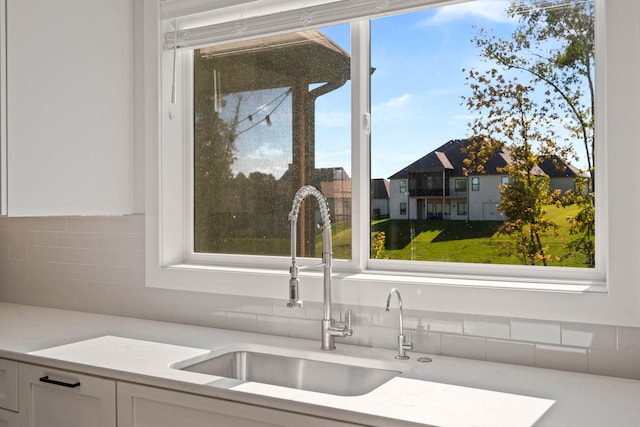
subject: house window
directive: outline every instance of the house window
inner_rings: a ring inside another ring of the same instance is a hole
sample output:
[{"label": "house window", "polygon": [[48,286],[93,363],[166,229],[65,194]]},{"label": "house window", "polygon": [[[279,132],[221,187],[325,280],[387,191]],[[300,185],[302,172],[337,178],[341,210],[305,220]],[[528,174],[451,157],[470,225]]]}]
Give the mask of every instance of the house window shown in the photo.
[{"label": "house window", "polygon": [[478,177],[472,177],[471,180],[471,185],[472,191],[479,191],[480,189],[480,178]]},{"label": "house window", "polygon": [[400,205],[400,215],[402,215],[406,216],[407,214],[407,203],[403,202],[401,202]]},{"label": "house window", "polygon": [[407,180],[403,180],[405,179],[399,181],[399,193],[401,194],[405,194],[407,191]]},{"label": "house window", "polygon": [[503,176],[502,178],[501,176],[501,183],[502,185],[506,185],[510,184],[512,180],[511,178],[507,176]]},{"label": "house window", "polygon": [[458,192],[466,192],[467,190],[467,179],[455,179],[455,191]]},{"label": "house window", "polygon": [[457,214],[458,216],[462,216],[467,215],[467,203],[465,202],[458,202],[457,205]]},{"label": "house window", "polygon": [[[432,58],[436,52],[422,52],[423,48],[441,47],[450,54],[453,50],[440,46],[440,43],[420,43],[420,49],[414,49],[408,56],[397,49],[408,41],[389,38],[389,34],[399,34],[414,40],[416,36],[403,34],[393,29],[418,28],[434,30],[453,28],[445,21],[453,16],[457,18],[472,16],[477,22],[461,25],[463,27],[488,28],[492,26],[482,20],[489,19],[486,14],[469,15],[469,13],[447,13],[456,9],[448,9],[441,13],[444,8],[455,8],[456,5],[435,7],[434,2],[425,1],[424,10],[417,11],[414,2],[390,2],[391,8],[399,7],[396,10],[379,11],[381,18],[367,14],[379,13],[370,9],[357,15],[341,16],[349,13],[346,0],[314,6],[314,11],[331,11],[335,15],[316,13],[315,16],[322,16],[322,19],[332,15],[335,19],[330,22],[315,23],[310,15],[311,25],[303,26],[299,16],[290,20],[287,14],[282,22],[274,17],[275,27],[259,26],[259,28],[274,28],[274,33],[294,35],[308,29],[326,30],[325,35],[331,40],[331,43],[319,43],[325,47],[337,45],[342,50],[348,53],[351,66],[348,84],[352,90],[346,91],[349,104],[345,111],[338,111],[344,105],[344,100],[332,100],[325,114],[316,114],[313,120],[317,124],[326,124],[322,131],[311,134],[307,128],[303,134],[293,134],[293,131],[285,131],[277,137],[287,141],[299,140],[303,136],[307,143],[314,138],[314,163],[293,159],[294,147],[281,157],[287,157],[287,164],[280,178],[287,172],[290,164],[293,165],[298,161],[300,170],[307,170],[343,168],[351,180],[353,200],[351,204],[351,219],[341,224],[343,235],[349,236],[350,241],[346,245],[351,251],[333,265],[336,271],[356,272],[365,276],[365,282],[369,276],[368,273],[375,270],[386,270],[385,280],[394,283],[394,272],[401,272],[411,278],[397,283],[412,283],[406,286],[418,286],[428,280],[424,278],[434,274],[436,286],[442,285],[436,277],[441,274],[465,275],[467,272],[469,280],[486,275],[507,280],[536,278],[525,283],[595,283],[597,285],[604,283],[605,270],[597,267],[605,264],[596,262],[596,269],[585,274],[561,267],[549,273],[533,273],[531,268],[494,270],[493,261],[489,266],[466,268],[465,265],[432,265],[429,262],[409,261],[398,265],[392,257],[384,260],[367,260],[371,229],[369,224],[369,208],[362,196],[370,193],[366,190],[372,177],[386,177],[395,182],[394,173],[418,162],[422,154],[427,156],[434,154],[424,161],[424,166],[413,171],[447,173],[449,178],[455,178],[453,172],[458,172],[461,179],[470,173],[482,173],[477,171],[461,172],[451,163],[453,158],[442,150],[454,145],[471,133],[435,134],[447,130],[449,122],[433,115],[439,126],[432,126],[425,121],[431,114],[420,115],[420,109],[415,109],[426,100],[419,97],[421,93],[435,94],[436,91],[425,92],[397,90],[384,82],[385,75],[393,75],[397,79],[417,84],[424,80],[431,80],[431,75],[424,74],[440,70],[438,66],[422,67],[408,67],[397,62],[403,73],[392,72],[388,67],[397,63],[391,57],[385,61],[384,52],[396,53],[407,59]],[[162,161],[159,163],[161,182],[155,184],[155,193],[163,192],[153,201],[154,191],[149,191],[151,202],[157,204],[158,210],[150,209],[148,230],[149,230],[150,247],[159,250],[152,250],[148,260],[149,282],[159,281],[158,277],[169,277],[162,283],[183,283],[185,287],[204,289],[207,286],[213,286],[222,293],[244,292],[244,290],[257,287],[255,280],[242,270],[244,268],[268,268],[276,272],[273,277],[266,274],[269,278],[261,281],[260,286],[276,286],[278,271],[288,265],[286,233],[266,237],[274,242],[281,240],[279,250],[269,247],[267,255],[262,254],[259,244],[244,247],[251,247],[249,251],[235,250],[237,242],[232,239],[245,237],[239,231],[236,235],[226,235],[223,250],[215,248],[211,252],[197,252],[192,249],[200,244],[189,240],[197,240],[200,237],[180,237],[183,230],[195,230],[191,213],[194,212],[199,201],[207,199],[207,194],[199,196],[182,190],[193,188],[186,182],[180,181],[183,177],[195,177],[195,173],[181,174],[184,168],[179,165],[185,157],[189,160],[183,163],[194,168],[207,162],[199,162],[193,153],[194,149],[184,156],[183,145],[174,143],[182,140],[194,142],[198,138],[193,134],[201,130],[191,127],[194,121],[194,112],[191,107],[195,105],[192,88],[198,86],[193,70],[197,62],[196,56],[208,48],[219,46],[222,51],[236,42],[240,47],[251,40],[265,39],[271,35],[259,34],[260,30],[250,25],[253,18],[249,9],[242,9],[246,14],[242,21],[236,22],[233,17],[228,22],[219,22],[225,20],[226,14],[216,20],[212,18],[211,28],[199,33],[210,34],[212,38],[210,45],[207,42],[191,48],[186,44],[195,42],[183,28],[189,28],[189,25],[197,25],[201,16],[191,22],[180,21],[177,33],[180,49],[173,53],[171,42],[173,23],[173,16],[163,21],[163,43],[169,48],[164,51],[161,59],[163,69],[161,84],[163,105],[160,126],[148,126],[150,139],[153,138],[153,130],[162,127],[162,149],[155,152]],[[223,92],[229,88],[229,81],[224,80],[238,75],[223,70],[218,74],[214,72],[205,84],[214,84],[215,88],[201,100],[213,103],[218,115],[227,114],[227,122],[237,120],[238,125],[241,120],[250,123],[252,118],[259,130],[277,129],[277,123],[273,119],[290,108],[289,128],[292,129],[296,114],[302,114],[296,107],[301,105],[293,99],[292,85],[281,81],[271,87],[262,80],[262,84],[244,92],[234,92],[236,99]],[[628,69],[632,68],[635,52],[634,40],[637,38],[618,35],[616,32],[609,33],[608,28],[605,28],[607,36],[611,35],[611,39],[606,39],[608,46],[628,46],[623,56],[618,51],[607,52],[607,73],[598,73],[598,80],[608,75],[610,80],[601,80],[600,86],[606,89],[610,86],[617,90],[620,84],[612,76],[624,75],[625,86],[638,84],[626,74]],[[595,121],[600,123],[599,130],[604,136],[596,141],[603,145],[605,139],[621,141],[633,140],[627,135],[628,131],[625,122],[618,121],[630,111],[636,112],[637,108],[628,102],[607,102],[606,106],[600,101],[595,102],[600,108],[606,107],[606,116],[596,116]],[[353,157],[349,154],[349,161],[341,161],[339,164],[330,160],[345,150],[341,148],[328,147],[319,154],[320,140],[331,140],[330,136],[340,124],[347,122],[345,134],[349,152],[353,149]],[[281,191],[276,181],[279,181],[270,169],[264,169],[264,165],[253,166],[245,177],[251,182],[260,182],[260,188],[271,192]],[[243,161],[251,162],[251,156],[246,153],[253,153],[259,157],[268,157],[265,153],[281,152],[286,149],[284,144],[255,146],[264,139],[258,138],[250,141],[242,155],[232,154]],[[244,199],[240,191],[235,199],[225,194],[224,199],[230,206],[237,206],[240,213],[258,209],[249,205],[260,206],[260,204],[269,202],[260,199],[260,194]],[[421,124],[421,141],[433,141],[434,147],[409,150],[409,138],[417,133],[409,130],[402,121],[405,118]],[[622,11],[625,8],[615,2],[597,2],[599,10],[606,10],[612,13],[603,14],[607,19],[613,19],[612,16],[624,23],[627,15]],[[342,25],[332,26],[332,22],[349,22],[351,40],[358,41],[351,46],[337,42],[338,37],[331,33]],[[478,208],[481,216],[484,201],[471,199],[479,194],[469,194],[469,203],[456,201],[456,206],[462,203],[471,223],[473,214]],[[208,274],[195,274],[189,281],[180,281],[179,277],[201,264],[213,265]],[[603,254],[612,249],[616,254],[620,254],[612,243],[616,242],[620,233],[614,232],[607,236],[607,240],[596,241],[597,245],[608,244],[599,253]],[[305,260],[304,258],[312,258],[315,245],[312,232],[306,232],[304,246],[310,250],[300,262],[317,263],[317,260]],[[280,227],[280,221],[287,225],[285,208],[285,218],[274,215],[270,218],[267,215],[258,219],[261,225]],[[619,147],[607,147],[607,156],[603,156],[601,162],[622,161],[624,164],[625,156],[618,155]],[[236,111],[240,111],[243,103],[248,107],[248,101],[237,102],[250,94],[263,98],[251,102],[257,108],[252,111],[237,113],[231,107],[236,106]],[[494,185],[487,185],[482,192],[492,193],[498,187],[497,175],[486,173],[487,183],[494,179]],[[175,78],[178,82],[177,104],[170,104],[171,81]],[[606,167],[608,163],[597,163],[595,165],[604,169],[597,176],[615,180],[615,176],[610,177]],[[248,222],[251,220],[234,214],[230,208],[228,217],[223,219],[230,222],[240,220]],[[340,283],[350,284],[364,278],[361,276],[351,282],[348,274],[335,280]],[[617,229],[608,223],[609,218],[600,218],[599,227],[605,227],[608,230],[613,227],[615,232]],[[381,167],[383,163],[390,163],[392,159],[402,159],[388,171]],[[314,201],[308,209],[308,223],[314,223]],[[318,94],[316,101],[330,101],[328,93]],[[482,310],[489,310],[491,305],[488,298],[481,301]],[[181,200],[186,200],[193,204],[192,209],[185,210]],[[149,141],[147,145],[152,154],[158,141]],[[623,101],[615,90],[608,94],[617,101]],[[306,145],[297,152],[306,155],[312,146]],[[278,291],[258,292],[261,295],[278,296]],[[458,93],[451,96],[451,103],[460,104]],[[324,83],[308,83],[311,92]],[[506,19],[499,21],[500,25],[513,25],[513,20]],[[260,239],[261,237],[253,231],[246,239]],[[296,176],[304,178],[299,183],[305,182],[311,175],[302,173]],[[444,112],[443,103],[437,102],[437,113]],[[233,179],[240,177],[239,169],[232,169]],[[328,194],[336,190],[335,186],[321,189]],[[611,257],[617,261],[613,263],[613,268],[623,268],[616,257]],[[219,280],[201,280],[200,276],[218,277]],[[410,19],[423,24],[414,26],[406,24]],[[403,12],[398,4],[411,8],[411,12]],[[176,57],[178,66],[172,71],[172,58]],[[371,114],[371,132],[369,132],[367,114]],[[403,185],[406,194],[406,182],[391,187],[400,189]],[[398,195],[390,194],[390,203],[400,203],[393,197]],[[487,166],[490,162],[478,162],[476,167]],[[616,195],[608,195],[608,200],[620,200]],[[518,11],[517,16],[526,15],[527,9]],[[265,73],[263,78],[274,77],[274,73]],[[371,92],[367,91],[369,78],[371,78]],[[424,137],[426,128],[430,130],[429,138]],[[502,160],[510,156],[497,153]],[[603,38],[596,40],[598,45],[602,46]],[[161,230],[161,235],[153,235],[155,230]],[[491,282],[493,288],[500,286],[497,282]],[[250,184],[243,187],[247,191],[252,189]],[[315,282],[315,276],[309,273],[310,280]],[[322,187],[323,180],[313,182]],[[222,217],[214,211],[214,219]],[[443,40],[437,37],[428,38],[428,40]],[[151,164],[154,165],[154,157],[150,154]],[[261,47],[269,46],[269,43],[261,43]],[[351,94],[357,95],[352,103]],[[408,116],[406,108],[414,114]],[[371,48],[371,60],[367,57]],[[613,138],[622,134],[625,138]],[[289,208],[290,201],[283,202]],[[586,313],[587,301],[582,313]],[[220,238],[211,232],[214,239]],[[409,213],[405,202],[405,213]],[[243,207],[242,201],[249,200]],[[296,5],[280,6],[286,8]],[[283,197],[282,201],[292,197]],[[627,277],[624,274],[615,277]],[[473,3],[481,6],[482,2]],[[201,141],[206,145],[206,138]],[[454,53],[463,55],[462,51]],[[470,43],[471,48],[477,45]],[[157,85],[146,85],[153,88]],[[501,196],[497,193],[490,196]],[[483,115],[475,114],[475,118]],[[500,270],[500,274],[492,274]],[[466,292],[476,293],[467,289]],[[280,11],[274,10],[274,15]],[[400,21],[405,20],[405,26]],[[214,71],[220,70],[215,66]],[[404,78],[398,79],[399,74]],[[276,105],[279,107],[273,112]],[[333,207],[336,199],[333,198]],[[152,36],[154,31],[149,31]]]}]

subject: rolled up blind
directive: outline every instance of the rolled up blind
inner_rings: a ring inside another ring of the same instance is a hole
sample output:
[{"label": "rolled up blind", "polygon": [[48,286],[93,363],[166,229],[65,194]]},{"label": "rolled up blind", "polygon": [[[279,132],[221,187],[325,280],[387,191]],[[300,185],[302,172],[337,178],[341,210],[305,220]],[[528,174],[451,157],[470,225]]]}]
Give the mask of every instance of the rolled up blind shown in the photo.
[{"label": "rolled up blind", "polygon": [[[188,15],[203,13],[211,7],[221,8],[227,5],[240,3],[244,5],[244,11],[240,8],[238,18],[207,25],[198,25],[191,28],[167,31],[164,36],[165,48],[169,50],[176,48],[196,48],[231,41],[256,37],[306,28],[339,23],[365,17],[379,17],[402,10],[418,9],[436,5],[459,3],[468,0],[343,0],[317,3],[307,6],[308,2],[293,2],[287,3],[290,9],[282,10],[282,2],[272,8],[279,12],[269,13],[269,7],[256,7],[268,5],[267,1],[251,0],[232,1],[228,0],[167,0],[161,4],[162,19],[183,19],[193,22],[198,19],[189,19]],[[246,10],[254,7],[264,14],[244,16]]]}]

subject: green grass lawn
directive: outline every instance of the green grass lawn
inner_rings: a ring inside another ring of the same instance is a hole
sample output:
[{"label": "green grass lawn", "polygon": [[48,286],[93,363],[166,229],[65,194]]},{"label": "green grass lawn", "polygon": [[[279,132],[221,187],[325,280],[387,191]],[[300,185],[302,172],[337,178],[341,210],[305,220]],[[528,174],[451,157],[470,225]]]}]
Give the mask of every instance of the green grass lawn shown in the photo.
[{"label": "green grass lawn", "polygon": [[[380,220],[372,223],[372,233],[384,231],[386,235],[386,244],[382,256],[387,259],[406,260],[412,259],[426,261],[480,263],[507,264],[521,264],[520,258],[508,252],[512,247],[512,240],[506,235],[499,233],[501,222],[470,221],[411,221],[415,237],[411,239],[409,224],[407,220]],[[561,226],[556,235],[550,234],[543,238],[543,245],[548,248],[547,252],[561,259],[552,261],[549,265],[559,266],[586,267],[583,255],[569,255],[565,245],[570,239],[566,217],[576,214],[578,208],[574,206],[563,208],[548,206],[547,211],[548,217]]]},{"label": "green grass lawn", "polygon": [[[449,262],[508,264],[521,264],[520,259],[507,251],[513,244],[509,237],[499,233],[501,222],[470,221],[444,221],[440,220],[422,221],[411,221],[415,232],[412,240],[408,220],[372,220],[372,236],[381,231],[385,231],[386,237],[385,248],[382,255],[386,259]],[[556,235],[550,235],[543,238],[543,245],[548,248],[547,252],[561,258],[549,264],[557,266],[586,267],[583,256],[579,255],[568,256],[566,244],[570,239],[566,218],[576,213],[578,208],[574,206],[563,208],[549,206],[547,210],[549,218],[561,226]],[[225,253],[229,253],[290,256],[290,240],[288,236],[280,238],[254,238],[246,237],[226,240]],[[333,249],[334,259],[351,259],[351,221],[332,222]],[[320,230],[316,236],[316,256],[320,257],[322,252],[321,243],[322,238]]]}]

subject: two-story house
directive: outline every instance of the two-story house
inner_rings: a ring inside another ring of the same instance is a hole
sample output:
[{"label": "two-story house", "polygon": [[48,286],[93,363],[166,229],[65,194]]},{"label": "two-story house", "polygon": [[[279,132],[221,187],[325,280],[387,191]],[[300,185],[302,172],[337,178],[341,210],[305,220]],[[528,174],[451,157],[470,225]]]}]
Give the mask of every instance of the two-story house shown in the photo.
[{"label": "two-story house", "polygon": [[[470,144],[470,140],[464,139],[448,142],[389,177],[390,183],[390,198],[389,209],[391,219],[412,219],[423,220],[427,219],[504,221],[504,218],[497,208],[501,201],[500,186],[509,182],[509,177],[502,169],[513,161],[507,149],[498,151],[484,163],[484,173],[473,173],[465,174],[463,170],[465,155],[463,148]],[[534,169],[533,173],[550,176],[552,189],[558,188],[563,192],[574,188],[573,183],[576,177],[583,176],[580,170],[555,157],[542,163]]]}]

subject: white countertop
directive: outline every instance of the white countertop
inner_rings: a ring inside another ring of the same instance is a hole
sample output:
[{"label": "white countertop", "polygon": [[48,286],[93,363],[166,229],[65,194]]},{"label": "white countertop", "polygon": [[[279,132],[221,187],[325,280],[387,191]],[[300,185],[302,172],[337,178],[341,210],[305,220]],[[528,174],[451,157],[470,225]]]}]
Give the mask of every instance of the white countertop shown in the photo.
[{"label": "white countertop", "polygon": [[193,358],[206,358],[211,351],[219,351],[241,344],[276,346],[321,354],[321,357],[362,358],[393,361],[394,351],[339,344],[334,352],[321,352],[316,341],[273,336],[28,306],[0,303],[0,357],[104,376],[116,379],[238,401],[372,425],[505,426],[635,426],[640,424],[640,381],[429,355],[434,362],[422,364],[416,360],[421,354],[410,352],[411,359],[405,363],[407,371],[363,396],[338,396],[250,382],[239,384],[212,376],[170,368],[174,363]]}]

